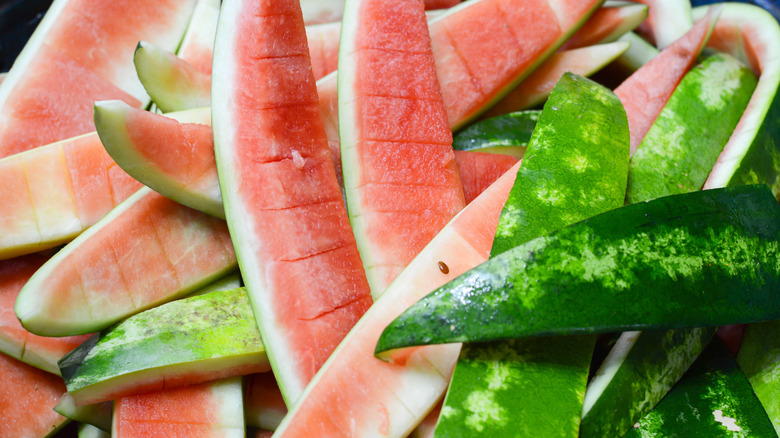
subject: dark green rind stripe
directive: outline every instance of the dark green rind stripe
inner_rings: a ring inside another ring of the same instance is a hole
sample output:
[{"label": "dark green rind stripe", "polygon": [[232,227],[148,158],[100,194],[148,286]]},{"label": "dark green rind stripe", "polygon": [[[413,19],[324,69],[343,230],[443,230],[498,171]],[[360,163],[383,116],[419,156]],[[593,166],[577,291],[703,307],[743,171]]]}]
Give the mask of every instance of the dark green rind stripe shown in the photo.
[{"label": "dark green rind stripe", "polygon": [[[564,214],[572,222],[622,205],[626,184],[629,144],[628,124],[622,105],[611,91],[588,80],[567,74],[558,82],[544,108],[527,150],[527,157],[518,174],[497,228],[506,238],[499,243],[517,245],[547,232],[557,223],[551,220]],[[582,410],[582,403],[595,341],[593,336],[514,340],[466,345],[458,360],[435,433],[436,437],[457,437],[483,435],[499,437],[532,436],[577,437]],[[538,197],[539,189],[553,186],[560,194],[553,199]],[[524,213],[522,222],[516,221],[518,212]],[[503,251],[494,244],[493,254]],[[614,189],[604,193],[605,185]]]},{"label": "dark green rind stripe", "polygon": [[530,140],[540,114],[539,110],[529,110],[516,112],[476,122],[453,136],[453,150],[505,153],[500,150],[514,150],[511,154],[521,158]]},{"label": "dark green rind stripe", "polygon": [[701,189],[723,148],[740,119],[757,84],[757,79],[751,70],[735,58],[725,54],[715,54],[707,58],[685,75],[631,159],[627,196],[627,203],[634,203],[667,195],[695,191]]},{"label": "dark green rind stripe", "polygon": [[[636,340],[625,358],[583,417],[580,432],[580,438],[599,438],[612,436],[617,437],[625,433],[657,404],[685,372],[699,355],[715,333],[715,328],[697,328],[679,330],[632,332],[622,336],[636,336]],[[600,378],[599,374],[611,371],[602,366],[585,394],[588,400],[594,383]]]},{"label": "dark green rind stripe", "polygon": [[594,340],[592,335],[577,337],[524,339],[482,344],[465,344],[456,367],[435,432],[435,436],[456,438],[472,436],[511,437],[577,436],[582,408],[582,401]]},{"label": "dark green rind stripe", "polygon": [[629,136],[626,113],[618,98],[606,88],[586,78],[566,73],[553,90],[543,111],[531,141],[530,152],[525,156],[514,186],[501,214],[501,226],[497,230],[491,254],[499,254],[529,240],[622,204],[625,197],[629,151],[626,146]]},{"label": "dark green rind stripe", "polygon": [[737,362],[751,384],[755,392],[765,409],[777,433],[780,434],[780,320],[762,323],[752,324],[747,327],[737,358]]},{"label": "dark green rind stripe", "polygon": [[661,329],[709,326],[780,319],[780,213],[780,207],[766,185],[736,187],[671,196],[619,208],[528,242],[491,259],[435,291],[413,306],[388,326],[378,342],[377,351],[422,344],[493,340],[526,336],[594,333],[652,328]]},{"label": "dark green rind stripe", "polygon": [[656,408],[641,420],[638,428],[630,430],[624,437],[629,438],[670,437],[777,437],[765,412],[744,375],[736,365],[730,353],[718,340],[714,339],[691,368],[659,404]]},{"label": "dark green rind stripe", "polygon": [[59,365],[68,390],[75,395],[79,390],[139,371],[179,365],[196,362],[211,361],[246,355],[264,355],[264,349],[245,290],[240,288],[229,291],[219,291],[172,302],[138,314],[107,330],[94,336],[60,360]]}]

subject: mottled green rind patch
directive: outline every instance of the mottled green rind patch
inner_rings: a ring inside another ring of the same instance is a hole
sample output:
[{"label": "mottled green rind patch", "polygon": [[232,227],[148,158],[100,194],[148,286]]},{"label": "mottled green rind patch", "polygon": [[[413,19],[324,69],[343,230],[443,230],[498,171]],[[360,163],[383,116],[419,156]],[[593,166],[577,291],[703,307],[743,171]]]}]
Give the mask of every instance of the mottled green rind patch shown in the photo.
[{"label": "mottled green rind patch", "polygon": [[738,364],[747,377],[760,401],[763,405],[777,433],[780,434],[780,321],[769,322],[753,324],[747,327],[737,358]]},{"label": "mottled green rind patch", "polygon": [[765,411],[753,392],[746,377],[736,365],[729,351],[715,338],[691,368],[657,406],[657,407],[639,422],[639,427],[628,432],[624,438],[719,437],[777,437]]},{"label": "mottled green rind patch", "polygon": [[[531,170],[526,172],[521,168],[499,221],[498,230],[506,237],[502,242],[517,245],[547,232],[550,222],[564,212],[571,222],[620,206],[625,191],[629,144],[628,129],[625,113],[618,99],[603,99],[603,94],[612,95],[611,91],[567,74],[558,84],[544,107],[537,129],[547,133],[547,138],[534,134],[526,152],[528,157],[525,163]],[[497,437],[536,436],[577,437],[584,394],[595,338],[590,336],[518,340],[466,345],[458,361],[435,433],[437,437],[454,437],[488,435]],[[539,203],[536,194],[541,169],[559,169],[547,174],[544,183],[565,192],[573,192],[595,180],[612,186],[614,196],[599,196],[561,197],[553,202]],[[574,144],[582,166],[561,166],[560,158],[570,156]],[[513,213],[530,206],[524,223],[518,224]],[[604,115],[610,113],[620,123],[616,126],[604,122]],[[622,144],[619,139],[621,129],[625,134]]]},{"label": "mottled green rind patch", "polygon": [[604,204],[614,208],[623,204],[627,176],[629,131],[625,110],[617,97],[608,89],[586,78],[566,73],[556,85],[544,107],[532,137],[514,186],[501,214],[502,226],[497,230],[491,254],[499,254],[524,242],[604,211]]},{"label": "mottled green rind patch", "polygon": [[[715,328],[686,329],[659,331],[653,330],[640,332],[632,348],[607,385],[588,411],[583,417],[580,432],[582,438],[598,438],[610,436],[621,436],[625,433],[656,405],[688,369],[714,335]],[[596,374],[603,372],[601,368]]]},{"label": "mottled green rind patch", "polygon": [[247,355],[264,355],[265,352],[245,289],[241,288],[228,291],[218,291],[169,303],[138,314],[107,330],[94,336],[60,360],[59,364],[68,392],[74,393],[81,389],[121,376],[144,370],[174,367],[195,362],[211,361]]},{"label": "mottled green rind patch", "polygon": [[386,328],[377,345],[377,352],[403,347],[422,344],[493,340],[528,336],[594,333],[656,328],[661,329],[707,326],[780,319],[780,207],[766,185],[736,187],[676,195],[622,207],[533,240],[501,254],[464,274],[430,294],[407,310]]},{"label": "mottled green rind patch", "polygon": [[[577,436],[588,369],[594,344],[592,335],[572,338],[545,338],[464,345],[435,432],[435,437],[455,437],[478,436],[505,437],[528,436]],[[468,381],[471,385],[457,385]]]},{"label": "mottled green rind patch", "polygon": [[629,204],[672,194],[685,193],[701,189],[723,148],[744,112],[756,86],[758,80],[751,70],[732,56],[718,53],[708,57],[685,75],[643,140],[630,162],[627,197]]},{"label": "mottled green rind patch", "polygon": [[489,152],[509,154],[521,158],[530,140],[540,114],[539,110],[530,110],[511,113],[476,122],[453,136],[453,150]]}]

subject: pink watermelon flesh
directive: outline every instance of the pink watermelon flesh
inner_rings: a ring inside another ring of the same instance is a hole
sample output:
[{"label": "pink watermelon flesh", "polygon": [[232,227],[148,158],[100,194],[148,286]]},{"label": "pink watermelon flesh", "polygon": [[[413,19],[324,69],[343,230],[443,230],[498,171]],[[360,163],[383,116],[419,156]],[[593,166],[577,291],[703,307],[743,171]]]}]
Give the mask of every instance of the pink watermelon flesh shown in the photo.
[{"label": "pink watermelon flesh", "polygon": [[7,102],[0,110],[0,158],[14,154],[63,139],[94,131],[94,124],[92,120],[92,105],[95,100],[110,99],[120,99],[134,106],[141,106],[141,102],[78,63],[47,45],[43,45],[35,58],[30,65],[30,72],[11,92]]},{"label": "pink watermelon flesh", "polygon": [[141,185],[118,167],[104,149],[95,133],[73,138],[42,147],[29,152],[0,160],[0,259],[21,255],[56,246],[70,240],[99,219],[120,202],[139,189]]},{"label": "pink watermelon flesh", "polygon": [[[351,65],[339,73],[342,154],[353,173],[344,175],[347,203],[373,296],[377,297],[428,242],[465,204],[452,148],[452,137],[442,99],[431,52],[427,21],[421,4],[414,0],[364,0],[347,4],[341,50],[344,62]],[[349,8],[358,8],[354,14]],[[355,23],[347,28],[352,19]]]},{"label": "pink watermelon flesh", "polygon": [[36,437],[45,436],[65,424],[67,419],[56,412],[52,409],[58,402],[62,395],[66,391],[64,383],[61,378],[18,361],[10,357],[0,353],[0,379],[3,383],[0,387],[0,410],[3,414],[3,421],[0,421],[0,436],[7,437]]},{"label": "pink watermelon flesh", "polygon": [[33,254],[6,260],[0,261],[0,348],[5,354],[54,374],[60,374],[56,363],[59,359],[86,340],[91,335],[52,338],[34,335],[23,328],[14,312],[14,304],[20,290],[34,272],[51,256],[50,252]]},{"label": "pink watermelon flesh", "polygon": [[489,153],[485,153],[470,151],[455,151],[455,162],[457,166],[460,177],[466,204],[470,203],[501,176],[517,163],[518,159],[513,156]]},{"label": "pink watermelon flesh", "polygon": [[340,39],[341,26],[340,22],[306,26],[306,32],[311,62],[314,76],[317,80],[334,71],[336,71],[338,63],[339,37]]},{"label": "pink watermelon flesh", "polygon": [[147,98],[135,75],[131,58],[126,56],[141,39],[160,43],[164,47],[175,47],[183,34],[195,0],[173,0],[154,2],[139,8],[135,1],[121,0],[106,3],[87,0],[69,0],[59,12],[50,28],[43,29],[44,35],[36,34],[32,39],[40,45],[16,68],[11,70],[16,80],[3,85],[11,88],[4,100],[0,100],[0,158],[94,130],[92,119],[92,103],[96,100],[121,99],[135,106],[143,106]]},{"label": "pink watermelon flesh", "polygon": [[[326,436],[361,436],[379,435],[406,436],[434,406],[446,388],[459,351],[459,345],[444,345],[407,350],[390,364],[372,356],[377,339],[385,326],[410,305],[430,291],[486,260],[489,255],[499,215],[515,177],[518,163],[456,216],[407,267],[362,318],[314,379],[300,400],[289,412],[276,432],[277,437]],[[442,263],[449,267],[446,274],[440,268]]]},{"label": "pink watermelon flesh", "polygon": [[719,9],[711,9],[709,13],[695,24],[693,28],[681,38],[663,50],[649,62],[635,72],[618,87],[614,91],[624,105],[628,117],[631,145],[631,154],[634,153],[684,75],[690,68],[698,55],[704,47],[717,20]]},{"label": "pink watermelon flesh", "polygon": [[109,217],[66,247],[31,278],[22,290],[16,303],[16,313],[26,328],[35,333],[52,336],[82,334],[101,329],[122,318],[183,295],[233,269],[236,263],[227,228],[224,222],[200,212],[190,209],[147,189],[130,199],[129,207],[114,217]]},{"label": "pink watermelon flesh", "polygon": [[232,142],[216,137],[217,161],[226,213],[242,273],[275,374],[288,404],[293,402],[336,346],[372,302],[331,160],[318,103],[317,93],[310,65],[299,2],[286,0],[273,3],[243,1],[235,3],[226,15],[224,6],[219,20],[230,20],[231,31],[218,32],[215,49],[225,44],[224,61],[218,62],[219,52],[215,50],[215,82],[236,84],[236,88],[224,93],[233,104],[222,103],[212,95],[214,132],[229,131]]},{"label": "pink watermelon flesh", "polygon": [[114,401],[114,411],[112,436],[129,438],[134,437],[190,437],[194,438],[207,437],[221,438],[228,436],[244,436],[243,420],[239,412],[230,412],[231,407],[240,409],[240,382],[234,379],[226,382],[237,387],[229,389],[229,394],[220,394],[220,387],[225,385],[226,381],[211,382],[123,397]]}]

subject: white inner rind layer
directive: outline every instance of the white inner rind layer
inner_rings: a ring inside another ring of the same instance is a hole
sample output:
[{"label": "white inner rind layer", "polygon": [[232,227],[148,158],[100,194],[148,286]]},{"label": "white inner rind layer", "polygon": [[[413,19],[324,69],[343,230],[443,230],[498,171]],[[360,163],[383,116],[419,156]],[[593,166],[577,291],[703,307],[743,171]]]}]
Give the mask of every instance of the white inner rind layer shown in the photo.
[{"label": "white inner rind layer", "polygon": [[[762,8],[748,4],[726,3],[714,31],[718,32],[719,28],[734,28],[741,29],[740,35],[747,36],[751,46],[755,49],[758,65],[753,64],[743,51],[731,54],[752,67],[759,75],[759,81],[745,111],[736,128],[718,159],[703,187],[704,190],[727,186],[756,138],[759,128],[767,115],[769,109],[775,99],[780,87],[780,27],[774,17]],[[707,13],[707,7],[698,7],[693,10],[694,18],[697,19]],[[744,47],[744,41],[735,42],[737,51]]]}]

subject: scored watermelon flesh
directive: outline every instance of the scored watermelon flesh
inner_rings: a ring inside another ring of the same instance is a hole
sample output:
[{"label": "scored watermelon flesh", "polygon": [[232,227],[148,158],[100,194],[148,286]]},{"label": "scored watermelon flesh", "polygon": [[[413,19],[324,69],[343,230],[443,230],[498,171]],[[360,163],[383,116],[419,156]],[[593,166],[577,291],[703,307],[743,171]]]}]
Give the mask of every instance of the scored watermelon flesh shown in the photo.
[{"label": "scored watermelon flesh", "polygon": [[416,1],[360,0],[347,3],[342,34],[339,100],[340,124],[345,193],[351,221],[373,296],[377,297],[440,229],[465,205],[452,149],[452,137],[441,96],[431,52],[427,21],[421,5]]},{"label": "scored watermelon flesh", "polygon": [[243,1],[223,5],[215,49],[214,82],[236,84],[236,88],[212,96],[216,157],[225,210],[244,279],[273,368],[287,403],[291,404],[338,343],[372,302],[328,150],[306,43],[305,31],[298,1],[283,1],[272,3]]},{"label": "scored watermelon flesh", "polygon": [[97,330],[126,316],[169,300],[224,274],[235,267],[235,255],[224,222],[176,203],[146,189],[139,192],[119,207],[125,207],[111,214],[58,253],[34,275],[21,291],[16,303],[16,313],[26,328],[38,334],[60,336],[86,333]]}]

